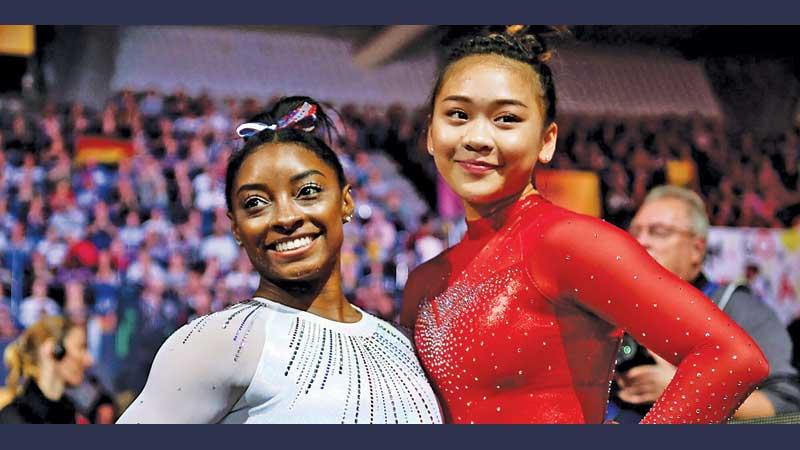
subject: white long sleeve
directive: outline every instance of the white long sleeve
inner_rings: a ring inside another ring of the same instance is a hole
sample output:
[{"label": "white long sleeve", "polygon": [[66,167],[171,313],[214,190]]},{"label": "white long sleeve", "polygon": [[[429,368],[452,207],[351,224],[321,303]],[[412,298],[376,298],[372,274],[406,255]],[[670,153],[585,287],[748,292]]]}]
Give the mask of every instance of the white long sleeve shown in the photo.
[{"label": "white long sleeve", "polygon": [[166,340],[155,357],[146,385],[141,393],[120,418],[118,423],[216,423],[226,416],[247,388],[256,370],[264,343],[265,319],[262,302],[250,301],[238,304],[226,310],[201,317],[179,329]]}]

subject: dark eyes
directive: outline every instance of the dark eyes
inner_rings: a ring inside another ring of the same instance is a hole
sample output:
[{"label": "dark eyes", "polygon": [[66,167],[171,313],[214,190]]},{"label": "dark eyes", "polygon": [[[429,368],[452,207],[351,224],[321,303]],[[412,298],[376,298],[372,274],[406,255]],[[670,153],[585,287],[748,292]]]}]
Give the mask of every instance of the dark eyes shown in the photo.
[{"label": "dark eyes", "polygon": [[322,187],[319,185],[313,183],[309,183],[301,187],[297,195],[298,198],[305,198],[314,197],[322,191]]},{"label": "dark eyes", "polygon": [[[304,185],[298,190],[295,198],[301,200],[312,200],[316,198],[319,193],[323,190],[321,186],[315,183],[309,183]],[[245,210],[249,210],[271,204],[272,202],[261,197],[257,196],[252,196],[246,198],[242,204],[242,208]]]},{"label": "dark eyes", "polygon": [[246,210],[251,209],[257,207],[262,203],[266,204],[266,202],[262,199],[258,197],[250,197],[245,200],[243,207]]},{"label": "dark eyes", "polygon": [[501,116],[496,119],[504,123],[514,123],[519,122],[522,120],[520,118],[512,114],[505,114]]},{"label": "dark eyes", "polygon": [[463,120],[467,120],[468,118],[467,114],[463,111],[459,110],[453,110],[449,112],[448,111],[447,116],[454,119]]},{"label": "dark eyes", "polygon": [[[513,114],[506,113],[499,116],[494,119],[497,122],[506,124],[511,123],[515,123],[523,121],[521,118]],[[453,110],[449,112],[448,111],[447,116],[453,119],[460,121],[465,121],[469,119],[467,113],[461,110]]]}]

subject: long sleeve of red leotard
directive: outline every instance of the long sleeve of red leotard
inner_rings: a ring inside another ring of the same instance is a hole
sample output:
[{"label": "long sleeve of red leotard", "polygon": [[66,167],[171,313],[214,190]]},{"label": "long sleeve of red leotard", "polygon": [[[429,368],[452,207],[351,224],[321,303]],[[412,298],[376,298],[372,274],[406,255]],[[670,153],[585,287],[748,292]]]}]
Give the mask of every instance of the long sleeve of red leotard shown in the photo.
[{"label": "long sleeve of red leotard", "polygon": [[563,215],[550,216],[531,227],[531,233],[539,233],[538,239],[523,239],[527,242],[535,242],[526,251],[532,278],[543,295],[556,302],[569,301],[624,329],[647,347],[677,366],[677,374],[641,423],[717,423],[726,421],[751,391],[768,373],[768,365],[761,351],[751,338],[699,291],[661,266],[634,240],[625,232],[600,220],[563,211]]}]

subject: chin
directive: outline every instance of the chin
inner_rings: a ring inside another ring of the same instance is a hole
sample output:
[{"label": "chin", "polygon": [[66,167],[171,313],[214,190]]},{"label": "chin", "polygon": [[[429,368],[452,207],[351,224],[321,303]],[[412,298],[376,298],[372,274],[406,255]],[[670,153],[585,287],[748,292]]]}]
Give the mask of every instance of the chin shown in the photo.
[{"label": "chin", "polygon": [[283,267],[278,271],[272,271],[277,280],[293,282],[308,282],[317,280],[326,273],[325,268],[330,265],[324,262],[314,261],[299,261],[297,262]]},{"label": "chin", "polygon": [[490,187],[481,187],[475,189],[463,188],[457,191],[460,197],[472,205],[479,204],[491,203],[504,197],[502,190]]},{"label": "chin", "polygon": [[502,180],[494,179],[466,179],[459,176],[450,187],[464,200],[470,203],[475,204],[488,203],[499,200],[509,195],[507,186]]},{"label": "chin", "polygon": [[81,385],[83,381],[83,375],[81,375],[81,377],[76,379],[70,380],[65,380],[65,384],[69,387],[73,388],[77,387]]}]

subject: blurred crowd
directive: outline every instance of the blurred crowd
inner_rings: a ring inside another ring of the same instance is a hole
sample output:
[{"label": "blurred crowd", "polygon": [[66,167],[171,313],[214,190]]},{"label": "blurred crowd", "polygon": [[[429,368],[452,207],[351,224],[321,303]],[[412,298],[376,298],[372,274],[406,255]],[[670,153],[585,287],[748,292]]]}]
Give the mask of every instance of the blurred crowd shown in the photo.
[{"label": "blurred crowd", "polygon": [[[4,101],[0,109],[0,351],[24,329],[44,315],[63,314],[87,326],[89,351],[96,362],[90,378],[109,392],[138,392],[143,386],[154,355],[165,338],[184,323],[249,297],[259,280],[231,235],[224,198],[224,177],[228,156],[241,144],[233,133],[236,125],[257,114],[266,104],[253,99],[216,99],[150,91],[118,93],[97,111],[78,103],[62,104],[51,102],[32,110],[19,101]],[[798,135],[794,129],[780,136],[727,135],[721,124],[698,117],[631,120],[565,118],[559,121],[560,141],[553,168],[595,171],[600,176],[604,218],[624,228],[650,187],[667,182],[688,186],[702,193],[709,205],[713,225],[782,227],[796,225],[800,214]],[[464,230],[457,212],[438,210],[436,172],[425,150],[426,110],[345,105],[340,107],[334,144],[354,191],[357,208],[356,220],[346,226],[341,265],[346,296],[360,306],[389,320],[396,316],[407,275],[415,266],[441,252]],[[114,164],[102,164],[90,159],[76,163],[76,139],[88,135],[130,140],[134,154]],[[426,201],[415,207],[404,186],[411,180]],[[385,165],[387,156],[397,164]]]},{"label": "blurred crowd", "polygon": [[571,118],[559,120],[559,150],[554,157],[553,168],[564,169],[589,170],[600,175],[604,219],[625,228],[648,190],[654,186],[668,183],[690,188],[704,196],[712,226],[758,227],[789,227],[797,225],[800,214],[800,195],[798,171],[800,167],[798,129],[793,129],[779,135],[755,136],[750,133],[735,135],[727,133],[721,123],[697,116],[627,120],[608,118],[600,120],[595,119]]}]

